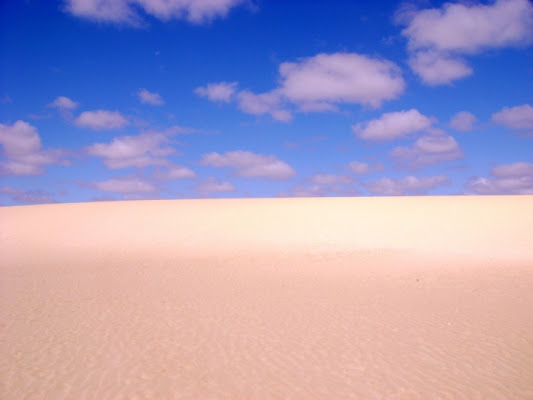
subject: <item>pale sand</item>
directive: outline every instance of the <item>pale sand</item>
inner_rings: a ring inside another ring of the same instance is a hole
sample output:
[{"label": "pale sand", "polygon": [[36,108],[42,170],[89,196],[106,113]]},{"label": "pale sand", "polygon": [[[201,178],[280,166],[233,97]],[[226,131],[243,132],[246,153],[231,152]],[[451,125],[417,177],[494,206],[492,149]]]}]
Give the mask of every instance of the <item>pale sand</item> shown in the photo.
[{"label": "pale sand", "polygon": [[533,196],[508,197],[446,197],[299,199],[194,200],[69,204],[0,208],[0,399],[200,399],[324,399],[533,399]]}]

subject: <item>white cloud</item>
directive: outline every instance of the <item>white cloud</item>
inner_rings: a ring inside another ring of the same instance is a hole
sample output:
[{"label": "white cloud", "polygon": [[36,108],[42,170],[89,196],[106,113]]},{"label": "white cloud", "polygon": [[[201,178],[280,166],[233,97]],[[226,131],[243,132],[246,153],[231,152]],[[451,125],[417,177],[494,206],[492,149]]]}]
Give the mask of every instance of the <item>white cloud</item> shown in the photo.
[{"label": "white cloud", "polygon": [[108,168],[114,169],[130,167],[144,167],[150,165],[166,165],[170,163],[165,157],[176,153],[175,149],[167,145],[170,139],[165,135],[160,133],[144,133],[134,136],[127,136],[115,137],[110,143],[96,143],[86,148],[87,155],[103,158],[105,163]]},{"label": "white cloud", "polygon": [[311,182],[317,185],[337,185],[348,184],[353,182],[353,178],[349,176],[342,175],[328,174],[321,173],[317,174],[310,178],[310,182]]},{"label": "white cloud", "polygon": [[140,13],[141,9],[147,15],[165,21],[176,19],[198,24],[206,23],[218,18],[224,18],[231,9],[245,2],[244,0],[110,0],[106,1],[98,0],[64,0],[65,5],[64,10],[69,13],[78,17],[100,22],[118,23],[141,27],[143,19]]},{"label": "white cloud", "polygon": [[18,189],[10,187],[0,187],[0,193],[7,196],[14,202],[18,203],[31,204],[35,204],[56,203],[56,201],[50,195],[50,194],[42,190],[28,190]]},{"label": "white cloud", "polygon": [[77,108],[78,107],[78,103],[68,98],[63,96],[58,96],[54,101],[47,105],[49,106],[47,107],[56,108],[60,110],[73,110]]},{"label": "white cloud", "polygon": [[146,89],[140,89],[137,93],[137,95],[141,103],[146,104],[157,105],[162,105],[164,104],[164,100],[162,98],[160,94],[156,93],[150,92]]},{"label": "white cloud", "polygon": [[445,3],[443,7],[416,11],[411,9],[406,13],[403,9],[399,15],[399,22],[407,25],[402,33],[408,40],[408,48],[411,54],[411,66],[415,72],[419,74],[426,83],[433,85],[449,83],[457,79],[470,75],[473,71],[459,56],[479,53],[484,50],[527,45],[533,40],[533,5],[527,0],[498,0],[487,4],[463,3]]},{"label": "white cloud", "polygon": [[216,101],[228,103],[231,101],[236,89],[237,82],[220,82],[218,83],[210,83],[203,87],[198,87],[193,91],[199,96],[208,98],[211,101]]},{"label": "white cloud", "polygon": [[378,108],[383,101],[396,98],[403,92],[405,85],[400,69],[392,62],[354,53],[334,53],[332,54],[319,54],[313,57],[302,59],[298,62],[285,62],[280,65],[281,92],[288,100],[308,110],[316,109],[320,110],[329,109],[336,103],[355,103]]},{"label": "white cloud", "polygon": [[230,183],[225,181],[220,181],[215,178],[211,177],[206,179],[200,184],[196,185],[195,188],[199,193],[200,195],[205,196],[214,193],[235,192],[236,190],[234,186]]},{"label": "white cloud", "polygon": [[365,174],[376,171],[382,171],[385,167],[381,164],[369,165],[368,163],[356,161],[353,161],[348,164],[348,166],[353,173],[358,174]]},{"label": "white cloud", "polygon": [[291,120],[292,116],[290,112],[283,110],[279,107],[280,103],[280,97],[278,92],[271,92],[260,94],[256,94],[245,90],[238,93],[238,98],[239,108],[243,111],[247,113],[256,115],[269,114],[275,119],[277,120],[286,122]]},{"label": "white cloud", "polygon": [[165,170],[159,170],[154,171],[153,175],[155,179],[167,181],[169,180],[186,179],[196,178],[196,173],[192,170],[186,167],[172,164],[169,164]]},{"label": "white cloud", "polygon": [[19,120],[12,125],[8,125],[0,124],[0,144],[2,145],[3,155],[7,161],[0,161],[0,174],[9,175],[38,175],[44,172],[41,166],[52,164],[58,164],[67,165],[68,163],[62,159],[64,152],[58,149],[53,149],[43,150],[40,137],[35,127],[23,121]]},{"label": "white cloud", "polygon": [[454,115],[449,123],[450,127],[457,131],[465,132],[473,130],[474,125],[477,121],[477,118],[472,113],[465,111],[461,111]]},{"label": "white cloud", "polygon": [[465,61],[458,57],[454,57],[441,53],[433,51],[421,51],[413,54],[409,59],[409,65],[413,71],[421,77],[423,82],[430,86],[442,85],[469,76],[473,74],[473,70],[467,65]]},{"label": "white cloud", "polygon": [[257,177],[282,180],[287,179],[295,175],[295,171],[291,166],[272,155],[264,155],[246,151],[237,150],[221,154],[214,152],[207,154],[203,154],[201,162],[203,165],[207,165],[219,168],[222,167],[228,167],[236,169],[236,175],[243,177]]},{"label": "white cloud", "polygon": [[243,90],[236,93],[237,82],[211,83],[204,87],[195,88],[195,93],[212,101],[220,101],[229,102],[236,99],[240,109],[247,113],[257,115],[269,114],[276,120],[287,122],[292,118],[291,112],[285,108],[290,104],[297,106],[300,111],[316,112],[337,110],[337,106],[344,103],[359,104],[376,108],[384,101],[396,98],[403,92],[405,85],[400,68],[392,62],[355,53],[334,53],[332,54],[322,54],[292,62],[282,63],[279,68],[279,86],[265,93],[257,94],[249,90]]},{"label": "white cloud", "polygon": [[463,157],[463,153],[455,139],[451,136],[442,136],[427,136],[419,138],[412,147],[396,147],[391,153],[391,155],[399,165],[409,168],[417,168],[457,159]]},{"label": "white cloud", "polygon": [[526,162],[515,162],[517,163],[505,164],[496,166],[491,169],[491,178],[481,177],[473,177],[466,185],[468,189],[478,194],[533,194],[533,164]]},{"label": "white cloud", "polygon": [[158,189],[150,182],[142,178],[132,176],[134,177],[124,177],[114,178],[104,181],[94,182],[92,186],[97,189],[102,191],[118,193],[149,193],[154,192]]},{"label": "white cloud", "polygon": [[365,140],[384,141],[404,137],[411,133],[427,129],[432,125],[433,121],[430,117],[425,116],[415,109],[405,111],[393,112],[382,114],[380,118],[357,124],[351,127],[358,138]]},{"label": "white cloud", "polygon": [[96,130],[106,130],[119,129],[129,124],[128,120],[123,115],[117,111],[97,110],[92,111],[86,111],[81,113],[74,122],[78,126]]},{"label": "white cloud", "polygon": [[492,115],[492,120],[496,122],[504,125],[509,128],[519,130],[533,130],[533,107],[528,104],[523,105],[510,108],[505,107],[499,112]]},{"label": "white cloud", "polygon": [[374,194],[390,196],[405,195],[421,195],[425,194],[430,190],[439,186],[448,185],[450,182],[447,176],[442,175],[420,178],[412,176],[408,176],[400,179],[382,178],[378,180],[364,184],[365,188],[369,191]]}]

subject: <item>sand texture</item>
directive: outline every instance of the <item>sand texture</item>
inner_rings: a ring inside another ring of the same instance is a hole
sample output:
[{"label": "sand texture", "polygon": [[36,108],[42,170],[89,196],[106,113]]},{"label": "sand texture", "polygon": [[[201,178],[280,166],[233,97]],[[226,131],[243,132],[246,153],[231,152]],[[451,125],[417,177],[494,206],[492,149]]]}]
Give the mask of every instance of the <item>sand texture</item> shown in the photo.
[{"label": "sand texture", "polygon": [[0,208],[0,398],[4,400],[72,399],[249,400],[261,399],[332,400],[533,399],[533,196],[194,200],[111,202],[10,207]]}]

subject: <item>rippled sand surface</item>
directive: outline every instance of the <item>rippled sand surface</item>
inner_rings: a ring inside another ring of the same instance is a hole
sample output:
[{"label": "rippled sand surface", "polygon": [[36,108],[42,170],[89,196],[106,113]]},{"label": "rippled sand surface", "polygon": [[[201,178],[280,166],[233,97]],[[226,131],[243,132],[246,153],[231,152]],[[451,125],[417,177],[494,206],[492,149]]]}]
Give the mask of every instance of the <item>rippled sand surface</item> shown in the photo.
[{"label": "rippled sand surface", "polygon": [[0,208],[0,399],[487,399],[533,399],[533,249],[527,245],[533,235],[533,196],[383,199],[296,199],[101,203]]}]

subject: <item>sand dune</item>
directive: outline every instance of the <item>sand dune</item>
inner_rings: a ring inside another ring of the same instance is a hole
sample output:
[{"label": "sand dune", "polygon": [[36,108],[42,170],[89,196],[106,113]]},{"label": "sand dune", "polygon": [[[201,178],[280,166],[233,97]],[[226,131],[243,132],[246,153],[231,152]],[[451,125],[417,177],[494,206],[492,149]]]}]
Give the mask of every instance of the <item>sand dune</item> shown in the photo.
[{"label": "sand dune", "polygon": [[199,200],[147,201],[49,205],[0,208],[0,399],[470,399],[533,399],[533,196],[448,197]]}]

